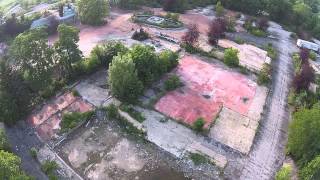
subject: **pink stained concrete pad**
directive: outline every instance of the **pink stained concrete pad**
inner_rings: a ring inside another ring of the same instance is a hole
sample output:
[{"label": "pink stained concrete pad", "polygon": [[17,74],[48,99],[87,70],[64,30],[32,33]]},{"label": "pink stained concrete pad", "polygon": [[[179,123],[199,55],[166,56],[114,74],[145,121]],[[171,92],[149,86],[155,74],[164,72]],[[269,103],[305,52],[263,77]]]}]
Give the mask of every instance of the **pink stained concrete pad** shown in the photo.
[{"label": "pink stained concrete pad", "polygon": [[247,115],[249,109],[256,92],[257,84],[243,75],[238,73],[229,71],[215,65],[210,64],[192,56],[186,56],[181,59],[177,70],[177,74],[185,85],[185,86],[174,91],[168,93],[157,102],[155,109],[175,119],[180,120],[187,124],[192,125],[197,118],[201,117],[206,120],[206,128],[209,128],[220,111],[223,106],[233,110],[243,115]]}]

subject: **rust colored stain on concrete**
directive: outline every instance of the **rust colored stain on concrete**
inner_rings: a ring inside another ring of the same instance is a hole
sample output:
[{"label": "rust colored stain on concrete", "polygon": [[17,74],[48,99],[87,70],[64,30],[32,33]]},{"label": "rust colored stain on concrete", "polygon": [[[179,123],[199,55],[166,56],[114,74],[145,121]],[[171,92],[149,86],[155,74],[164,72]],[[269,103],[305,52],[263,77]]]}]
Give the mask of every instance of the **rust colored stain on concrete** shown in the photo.
[{"label": "rust colored stain on concrete", "polygon": [[185,86],[167,94],[159,100],[155,106],[157,110],[175,119],[180,120],[187,124],[192,125],[197,118],[202,117],[206,120],[206,126],[208,129],[223,106],[233,110],[243,115],[247,115],[249,109],[256,92],[257,84],[244,76],[244,75],[226,70],[219,67],[200,60],[192,56],[186,56],[180,60],[180,63],[177,69],[177,74],[181,79]]}]

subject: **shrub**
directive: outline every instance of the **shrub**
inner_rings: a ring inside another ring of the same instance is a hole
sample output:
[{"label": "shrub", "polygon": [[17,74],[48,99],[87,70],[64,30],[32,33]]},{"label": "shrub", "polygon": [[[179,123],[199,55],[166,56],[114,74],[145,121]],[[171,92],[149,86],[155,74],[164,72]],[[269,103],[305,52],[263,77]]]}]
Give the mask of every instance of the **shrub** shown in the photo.
[{"label": "shrub", "polygon": [[263,31],[259,29],[252,29],[254,30],[250,31],[251,34],[258,37],[266,37],[267,36],[266,32]]},{"label": "shrub", "polygon": [[267,52],[267,55],[273,60],[277,58],[277,53],[275,49],[271,43],[268,43],[268,44],[265,48]]},{"label": "shrub", "polygon": [[315,76],[313,68],[312,68],[308,62],[307,60],[302,66],[300,73],[296,74],[293,84],[296,91],[298,92],[302,90],[308,90],[309,88],[310,83],[314,81],[315,80]]},{"label": "shrub", "polygon": [[80,93],[76,90],[72,90],[72,95],[76,97],[80,97]]},{"label": "shrub", "polygon": [[258,84],[261,85],[269,83],[270,79],[270,75],[271,67],[270,65],[265,63],[263,66],[263,67],[258,76]]},{"label": "shrub", "polygon": [[205,124],[205,120],[203,118],[198,118],[194,123],[193,125],[193,129],[198,132],[202,132],[203,130],[203,128]]},{"label": "shrub", "polygon": [[201,154],[197,153],[190,153],[190,158],[196,166],[197,165],[208,163],[208,161],[207,157]]},{"label": "shrub", "polygon": [[145,32],[143,28],[142,28],[138,30],[134,32],[134,33],[131,38],[138,41],[143,41],[149,39],[149,35],[146,31]]},{"label": "shrub", "polygon": [[224,55],[224,62],[227,66],[231,67],[235,67],[239,66],[238,50],[230,48],[229,48],[225,50]]},{"label": "shrub", "polygon": [[170,71],[178,65],[179,54],[175,52],[168,50],[163,50],[159,55],[159,62],[158,64],[159,70],[162,71],[158,73],[162,74]]},{"label": "shrub", "polygon": [[307,109],[302,109],[297,111],[293,116],[293,120],[289,127],[289,132],[287,148],[288,152],[297,162],[299,166],[303,166],[316,157],[319,153],[320,141],[314,141],[320,138],[320,109],[315,108]]},{"label": "shrub", "polygon": [[197,47],[193,46],[190,44],[182,44],[181,47],[185,49],[185,51],[191,54],[195,54],[199,52],[199,49]]},{"label": "shrub", "polygon": [[118,108],[113,104],[112,104],[107,107],[106,108],[107,116],[110,118],[114,119],[118,118],[119,113],[118,112]]},{"label": "shrub", "polygon": [[217,45],[219,39],[223,37],[226,30],[226,25],[224,21],[220,18],[215,20],[214,20],[210,23],[208,35],[208,39],[210,44],[213,45]]},{"label": "shrub", "polygon": [[80,121],[81,122],[87,120],[93,116],[94,112],[93,111],[89,111],[84,113],[77,112],[67,113],[63,115],[61,123],[60,124],[62,133],[63,132],[65,132],[76,127]]},{"label": "shrub", "polygon": [[91,52],[91,54],[95,54],[98,58],[102,65],[109,66],[109,64],[112,61],[113,57],[118,55],[118,53],[123,54],[127,52],[129,50],[119,41],[109,41],[101,45],[96,46]]},{"label": "shrub", "polygon": [[167,13],[165,17],[168,19],[171,19],[175,21],[179,21],[179,19],[180,15],[177,13]]},{"label": "shrub", "polygon": [[309,57],[310,55],[310,59],[314,61],[316,61],[317,58],[317,54],[315,52],[311,51]]},{"label": "shrub", "polygon": [[216,15],[219,16],[223,16],[224,12],[224,8],[221,3],[222,2],[218,1],[215,7]]},{"label": "shrub", "polygon": [[30,150],[30,154],[35,160],[37,157],[37,149],[34,147],[33,146]]},{"label": "shrub", "polygon": [[181,82],[179,77],[175,75],[174,75],[170,77],[165,81],[165,88],[167,91],[171,91],[176,89],[176,88],[180,87],[182,83]]},{"label": "shrub", "polygon": [[0,129],[0,150],[9,151],[10,151],[10,145],[7,139],[7,137],[4,130]]},{"label": "shrub", "polygon": [[276,180],[291,180],[292,167],[289,164],[285,164],[277,173],[275,179]]},{"label": "shrub", "polygon": [[244,40],[240,37],[237,36],[235,39],[235,42],[239,44],[244,44],[245,42],[245,40]]},{"label": "shrub", "polygon": [[44,173],[50,177],[50,180],[52,179],[56,179],[55,176],[54,172],[55,174],[55,172],[59,167],[57,163],[55,161],[51,160],[47,160],[43,163],[45,164],[42,164],[41,169]]},{"label": "shrub", "polygon": [[196,24],[192,24],[188,26],[188,30],[182,38],[182,42],[188,46],[189,44],[189,46],[193,46],[198,42],[200,34],[198,27]]},{"label": "shrub", "polygon": [[299,176],[301,180],[318,180],[316,179],[320,177],[320,156],[318,156],[311,161],[304,167],[302,169],[299,173]]}]

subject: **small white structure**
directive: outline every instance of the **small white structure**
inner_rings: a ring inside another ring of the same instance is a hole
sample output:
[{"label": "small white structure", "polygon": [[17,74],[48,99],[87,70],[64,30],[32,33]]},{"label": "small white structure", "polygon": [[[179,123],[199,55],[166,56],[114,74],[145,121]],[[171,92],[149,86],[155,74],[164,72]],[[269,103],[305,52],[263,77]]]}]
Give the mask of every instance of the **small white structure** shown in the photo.
[{"label": "small white structure", "polygon": [[304,48],[315,51],[315,52],[319,52],[320,48],[318,44],[311,42],[300,39],[298,39],[297,42],[297,46],[301,48]]}]

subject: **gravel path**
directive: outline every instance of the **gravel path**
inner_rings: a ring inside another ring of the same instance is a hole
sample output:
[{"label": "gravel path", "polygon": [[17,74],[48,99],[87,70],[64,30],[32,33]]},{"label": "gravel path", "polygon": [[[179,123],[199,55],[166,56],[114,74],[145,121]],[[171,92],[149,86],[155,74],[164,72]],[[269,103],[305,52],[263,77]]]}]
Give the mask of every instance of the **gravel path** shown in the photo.
[{"label": "gravel path", "polygon": [[276,35],[279,40],[273,42],[275,47],[279,50],[279,57],[277,61],[274,61],[273,68],[273,81],[269,98],[267,101],[268,104],[265,116],[261,121],[259,133],[257,135],[253,148],[244,164],[245,166],[242,171],[240,179],[247,180],[265,180],[273,178],[277,170],[282,164],[285,158],[285,147],[287,140],[287,131],[290,114],[287,105],[287,98],[293,75],[293,67],[290,54],[297,51],[295,44],[290,39],[290,32],[285,31],[278,25],[271,23],[270,32]]}]

